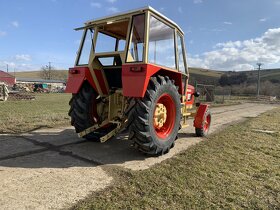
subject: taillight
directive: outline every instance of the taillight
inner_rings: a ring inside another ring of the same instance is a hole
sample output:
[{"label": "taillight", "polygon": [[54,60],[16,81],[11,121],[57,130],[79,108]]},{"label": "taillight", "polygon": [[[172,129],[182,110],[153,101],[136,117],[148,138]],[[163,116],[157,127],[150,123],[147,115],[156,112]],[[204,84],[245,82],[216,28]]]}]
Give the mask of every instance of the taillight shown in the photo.
[{"label": "taillight", "polygon": [[143,72],[144,70],[144,68],[140,66],[132,66],[134,67],[130,67],[130,71],[135,72]]},{"label": "taillight", "polygon": [[71,74],[78,74],[80,72],[76,69],[70,69],[69,72]]}]

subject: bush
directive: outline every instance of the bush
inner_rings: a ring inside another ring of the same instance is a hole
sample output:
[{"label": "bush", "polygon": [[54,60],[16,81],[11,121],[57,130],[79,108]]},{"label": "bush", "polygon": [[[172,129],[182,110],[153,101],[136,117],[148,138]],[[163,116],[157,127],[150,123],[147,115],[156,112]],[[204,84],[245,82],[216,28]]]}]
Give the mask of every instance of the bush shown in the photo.
[{"label": "bush", "polygon": [[[215,88],[215,94],[220,95],[256,95],[257,91],[257,84],[251,84],[243,83],[238,85],[224,86],[219,86]],[[280,98],[280,83],[273,83],[269,81],[263,81],[265,82],[261,82],[260,89],[260,95],[273,96],[277,96],[277,98]]]},{"label": "bush", "polygon": [[232,85],[241,84],[247,81],[248,78],[246,73],[242,72],[238,74],[235,74],[228,76],[228,74],[226,73],[222,75],[219,81],[219,83],[221,86]]}]

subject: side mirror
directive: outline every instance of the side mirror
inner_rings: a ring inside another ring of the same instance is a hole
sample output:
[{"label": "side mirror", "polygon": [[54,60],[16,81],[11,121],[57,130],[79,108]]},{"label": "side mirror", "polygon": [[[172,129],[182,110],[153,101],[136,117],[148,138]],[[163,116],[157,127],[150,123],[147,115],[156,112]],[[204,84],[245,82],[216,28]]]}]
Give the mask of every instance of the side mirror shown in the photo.
[{"label": "side mirror", "polygon": [[196,97],[199,97],[200,95],[200,93],[196,91],[197,92],[195,92],[192,94]]}]

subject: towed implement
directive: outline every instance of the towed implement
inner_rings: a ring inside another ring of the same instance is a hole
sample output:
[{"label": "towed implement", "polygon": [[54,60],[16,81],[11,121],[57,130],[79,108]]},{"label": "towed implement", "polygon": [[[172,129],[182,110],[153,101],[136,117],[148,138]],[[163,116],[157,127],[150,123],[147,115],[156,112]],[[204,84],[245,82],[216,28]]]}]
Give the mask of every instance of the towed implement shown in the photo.
[{"label": "towed implement", "polygon": [[71,122],[79,136],[88,139],[104,142],[124,129],[129,130],[129,138],[137,149],[148,154],[159,155],[167,153],[174,145],[179,129],[188,126],[188,118],[193,117],[195,129],[197,136],[207,136],[212,118],[207,104],[195,103],[195,97],[199,96],[194,87],[188,84],[189,73],[187,66],[184,39],[184,33],[177,24],[150,7],[146,7],[136,10],[87,22],[84,26],[75,30],[83,30],[83,35],[74,67],[69,69],[69,74],[66,92],[73,94],[70,103],[70,110]]}]

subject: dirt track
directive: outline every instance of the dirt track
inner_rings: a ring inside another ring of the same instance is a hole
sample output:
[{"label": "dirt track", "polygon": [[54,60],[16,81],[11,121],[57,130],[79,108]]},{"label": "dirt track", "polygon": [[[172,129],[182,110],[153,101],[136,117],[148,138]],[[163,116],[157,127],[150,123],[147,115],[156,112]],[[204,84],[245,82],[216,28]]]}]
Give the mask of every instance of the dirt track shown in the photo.
[{"label": "dirt track", "polygon": [[[194,136],[194,129],[190,127],[181,131],[175,146],[168,154],[160,157],[148,157],[139,153],[130,147],[130,142],[126,141],[127,137],[125,133],[103,144],[84,141],[76,136],[72,128],[54,129],[43,129],[19,136],[11,135],[0,135],[0,209],[55,209],[69,207],[78,200],[83,198],[91,192],[102,189],[107,186],[112,182],[112,178],[102,169],[103,166],[113,164],[133,170],[144,170],[172,156],[203,140]],[[213,121],[211,128],[211,132],[217,131],[232,123],[240,121],[248,117],[254,117],[275,107],[272,105],[250,104],[242,104],[233,106],[221,107],[212,109]]]}]

